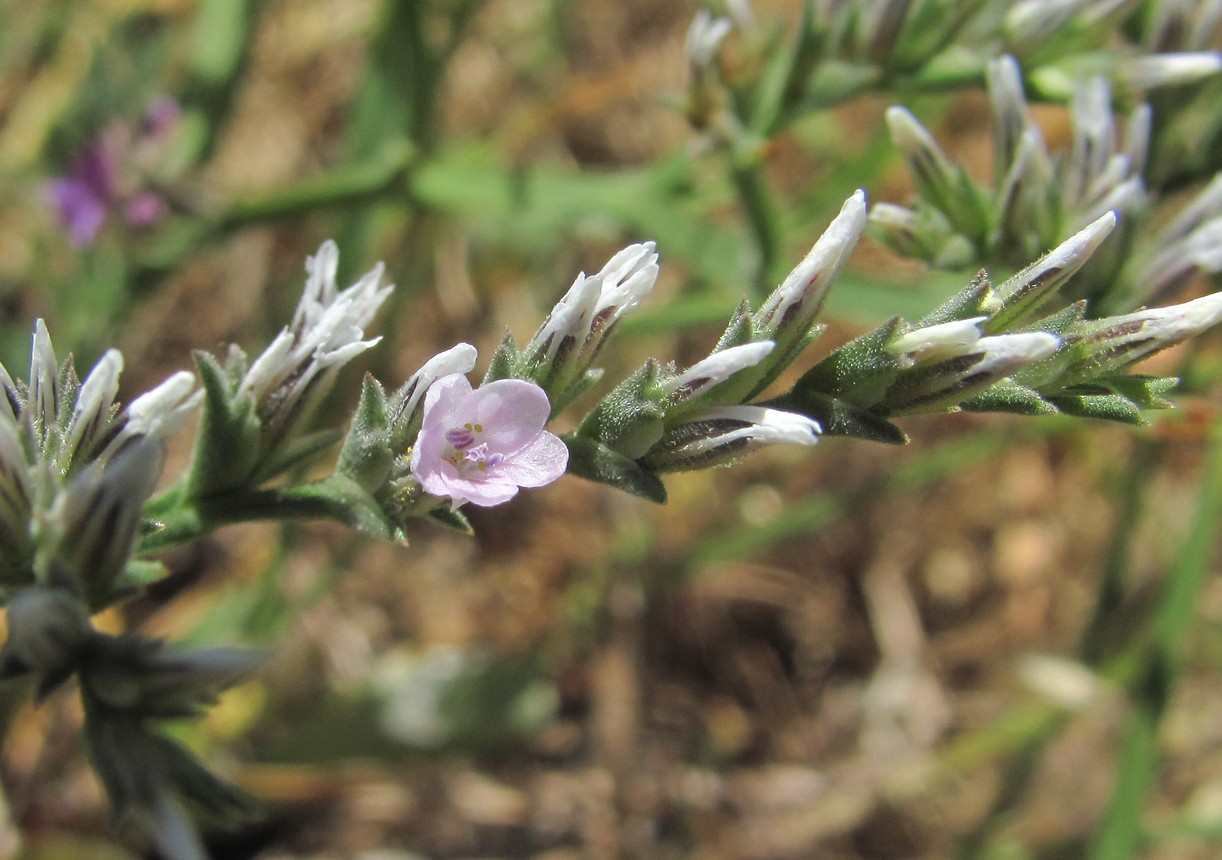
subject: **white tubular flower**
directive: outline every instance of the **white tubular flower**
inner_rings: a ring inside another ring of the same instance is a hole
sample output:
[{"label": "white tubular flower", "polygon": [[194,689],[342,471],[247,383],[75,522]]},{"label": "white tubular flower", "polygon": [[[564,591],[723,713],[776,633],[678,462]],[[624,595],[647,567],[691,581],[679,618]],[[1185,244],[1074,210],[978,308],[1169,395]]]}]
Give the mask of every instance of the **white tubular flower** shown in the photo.
[{"label": "white tubular flower", "polygon": [[724,39],[735,25],[729,18],[715,17],[706,8],[701,8],[697,13],[687,31],[684,46],[685,52],[693,66],[702,70],[710,68],[713,64],[717,50]]},{"label": "white tubular flower", "polygon": [[1073,141],[1064,183],[1064,192],[1068,200],[1079,201],[1088,195],[1096,177],[1102,174],[1114,151],[1115,126],[1111,105],[1111,93],[1106,79],[1098,76],[1077,81],[1070,108],[1073,119]]},{"label": "white tubular flower", "polygon": [[1016,157],[1021,139],[1029,124],[1021,71],[1013,57],[1006,55],[989,62],[986,68],[987,86],[994,120],[996,173],[998,178],[1005,176]]},{"label": "white tubular flower", "polygon": [[1144,182],[1140,176],[1135,176],[1111,187],[1103,189],[1104,193],[1096,199],[1084,206],[1077,216],[1069,225],[1070,229],[1081,230],[1099,218],[1109,213],[1125,213],[1134,212],[1144,207],[1148,199]]},{"label": "white tubular flower", "polygon": [[14,670],[39,674],[38,697],[42,697],[52,687],[70,674],[79,658],[79,651],[93,633],[86,610],[75,597],[62,590],[35,586],[19,589],[6,604],[7,639],[0,653],[0,671]]},{"label": "white tubular flower", "polygon": [[930,133],[908,109],[897,105],[888,108],[884,114],[888,129],[894,143],[908,161],[915,177],[921,184],[933,187],[941,187],[954,172],[954,166]]},{"label": "white tubular flower", "polygon": [[9,374],[4,365],[0,362],[0,419],[7,418],[15,421],[18,415],[24,411],[24,400],[21,390]]},{"label": "white tubular flower", "polygon": [[1218,172],[1213,178],[1173,220],[1159,235],[1156,243],[1158,247],[1163,247],[1187,237],[1205,222],[1222,214],[1222,172]]},{"label": "white tubular flower", "polygon": [[1119,69],[1119,77],[1130,88],[1141,91],[1167,86],[1191,84],[1222,71],[1222,52],[1210,51],[1157,54],[1135,57],[1124,62]]},{"label": "white tubular flower", "polygon": [[595,276],[579,275],[563,298],[558,302],[522,352],[533,369],[532,378],[553,396],[561,394],[588,369],[609,332],[624,315],[636,308],[653,287],[659,271],[653,241],[628,246],[613,256]]},{"label": "white tubular flower", "polygon": [[196,378],[191,372],[180,371],[173,374],[156,387],[134,399],[120,415],[117,423],[120,428],[100,455],[100,459],[109,460],[138,439],[147,438],[156,441],[165,439],[177,433],[203,398],[203,392],[196,389]]},{"label": "white tubular flower", "polygon": [[777,343],[778,355],[782,361],[792,357],[793,349],[799,346],[810,330],[834,279],[855,245],[867,221],[865,192],[860,189],[846,200],[841,210],[804,258],[769,297],[752,318],[759,336],[770,337]]},{"label": "white tubular flower", "polygon": [[1179,51],[1199,51],[1208,49],[1212,45],[1216,31],[1222,23],[1222,2],[1218,0],[1165,0],[1150,4],[1150,14],[1144,28],[1143,45],[1152,53]]},{"label": "white tubular flower", "polygon": [[1108,212],[1100,217],[1040,259],[1023,269],[998,287],[987,309],[994,312],[985,326],[986,331],[1002,330],[1030,315],[1084,264],[1115,227],[1118,218],[1114,212]]},{"label": "white tubular flower", "polygon": [[996,380],[1012,374],[1028,366],[1051,356],[1060,346],[1062,342],[1058,336],[1047,332],[1032,332],[984,337],[975,346],[984,353],[979,362],[970,369],[970,376],[986,374]]},{"label": "white tubular flower", "polygon": [[880,406],[889,415],[942,410],[955,406],[972,395],[1021,370],[1052,355],[1060,348],[1062,341],[1055,335],[1044,331],[983,337],[956,353],[948,351],[936,360],[921,363],[902,371],[898,379],[887,392]]},{"label": "white tubular flower", "polygon": [[940,240],[934,228],[944,226],[944,232],[949,234],[952,229],[944,219],[937,216],[931,217],[928,210],[920,215],[911,208],[886,202],[878,202],[869,208],[868,222],[882,233],[886,241],[905,256],[926,257],[932,241]]},{"label": "white tubular flower", "polygon": [[1045,40],[1067,23],[1087,5],[1087,0],[1024,0],[1011,6],[1005,17],[1004,27],[1010,43],[1023,47],[1037,44]]},{"label": "white tubular flower", "polygon": [[154,490],[162,469],[165,454],[163,445],[156,440],[143,437],[108,462],[94,461],[71,478],[59,491],[48,515],[49,531],[54,536],[56,565],[75,580],[91,608],[101,608],[112,596],[112,586],[130,560],[143,520],[142,507]]},{"label": "white tubular flower", "polygon": [[1159,232],[1153,243],[1156,253],[1141,269],[1133,281],[1137,292],[1145,303],[1160,301],[1181,286],[1197,271],[1214,274],[1222,270],[1222,173],[1218,173],[1211,181],[1179,214],[1169,225]]},{"label": "white tubular flower", "polygon": [[915,211],[908,207],[887,202],[877,202],[869,210],[868,221],[889,230],[893,230],[906,235],[914,236],[920,228],[919,217]]},{"label": "white tubular flower", "polygon": [[251,366],[240,384],[239,391],[255,398],[265,434],[274,439],[294,420],[304,414],[310,402],[320,396],[342,365],[379,342],[380,338],[364,340],[364,329],[393,290],[393,286],[379,287],[384,268],[380,263],[349,288],[337,292],[335,278],[339,254],[334,242],[327,240],[306,264],[308,275],[304,292],[290,325],[283,330]]},{"label": "white tubular flower", "polygon": [[902,366],[911,366],[917,363],[935,360],[949,356],[963,353],[975,346],[982,336],[981,323],[988,319],[985,315],[968,319],[951,321],[913,330],[893,340],[887,347],[888,351],[899,359]]},{"label": "white tubular flower", "polygon": [[762,447],[778,444],[798,444],[808,446],[816,444],[821,428],[818,422],[799,414],[757,406],[727,406],[707,409],[695,414],[681,424],[669,429],[641,461],[642,465],[659,472],[699,469],[729,462]]},{"label": "white tubular flower", "polygon": [[756,366],[773,351],[775,344],[771,341],[760,341],[732,347],[716,352],[693,365],[663,386],[666,395],[676,401],[689,400],[699,397],[741,371]]},{"label": "white tubular flower", "polygon": [[1134,173],[1139,173],[1145,169],[1148,158],[1152,131],[1153,111],[1151,105],[1143,103],[1134,108],[1127,120],[1121,153],[1127,157]]},{"label": "white tubular flower", "polygon": [[46,435],[54,425],[58,398],[58,364],[48,330],[43,319],[37,319],[35,325],[35,329],[32,346],[30,378],[27,409],[31,415],[40,444],[45,442]]},{"label": "white tubular flower", "polygon": [[1086,354],[1072,369],[1088,371],[1093,376],[1110,370],[1122,368],[1201,333],[1222,321],[1222,293],[1214,293],[1191,301],[1166,307],[1148,309],[1096,321],[1085,331],[1081,333],[1075,347]]},{"label": "white tubular flower", "polygon": [[396,447],[405,447],[409,436],[419,426],[423,411],[422,404],[426,392],[438,379],[455,374],[467,374],[474,369],[477,357],[476,347],[466,343],[461,343],[431,358],[394,394],[389,411],[389,423],[395,429]]},{"label": "white tubular flower", "polygon": [[73,413],[68,423],[61,446],[55,455],[58,467],[66,473],[78,454],[88,456],[94,444],[110,425],[114,409],[114,401],[118,391],[118,379],[123,367],[123,358],[117,350],[111,349],[106,351],[79,388]]},{"label": "white tubular flower", "polygon": [[742,29],[749,30],[756,26],[757,20],[751,0],[726,0],[726,8],[736,25]]}]

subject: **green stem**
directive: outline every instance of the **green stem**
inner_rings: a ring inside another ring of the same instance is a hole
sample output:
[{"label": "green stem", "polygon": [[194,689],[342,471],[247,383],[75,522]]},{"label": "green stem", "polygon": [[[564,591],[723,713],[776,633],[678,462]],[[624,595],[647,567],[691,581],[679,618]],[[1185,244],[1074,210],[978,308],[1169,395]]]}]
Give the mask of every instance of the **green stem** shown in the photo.
[{"label": "green stem", "polygon": [[373,157],[261,197],[235,201],[217,220],[218,229],[224,231],[322,209],[362,204],[400,189],[406,192],[407,171],[415,159],[415,149],[405,141],[395,141],[385,146]]},{"label": "green stem", "polygon": [[395,530],[368,495],[352,481],[338,475],[320,481],[289,487],[237,491],[203,499],[183,499],[178,506],[157,517],[162,527],[142,539],[137,552],[142,555],[158,552],[200,537],[224,525],[261,520],[328,519],[348,525],[367,534],[384,539],[392,538]]},{"label": "green stem", "polygon": [[1139,441],[1137,450],[1130,461],[1120,493],[1121,498],[1120,509],[1113,527],[1104,561],[1093,612],[1083,631],[1078,651],[1081,658],[1089,665],[1098,666],[1106,654],[1108,634],[1114,630],[1114,623],[1124,597],[1125,580],[1129,567],[1130,547],[1150,479],[1162,458],[1163,448],[1156,440],[1144,439]]},{"label": "green stem", "polygon": [[1130,688],[1134,702],[1120,755],[1114,795],[1108,810],[1089,847],[1087,860],[1123,860],[1137,855],[1142,841],[1141,816],[1151,784],[1158,772],[1157,734],[1182,664],[1185,633],[1192,623],[1200,592],[1209,571],[1222,512],[1222,425],[1215,426],[1195,514],[1182,548],[1172,567],[1147,640],[1139,645],[1137,674]]},{"label": "green stem", "polygon": [[745,157],[735,152],[731,169],[732,180],[739,197],[757,253],[756,267],[751,279],[757,296],[766,296],[771,288],[771,272],[780,256],[780,240],[779,217],[769,189],[764,177],[762,158],[754,152]]}]

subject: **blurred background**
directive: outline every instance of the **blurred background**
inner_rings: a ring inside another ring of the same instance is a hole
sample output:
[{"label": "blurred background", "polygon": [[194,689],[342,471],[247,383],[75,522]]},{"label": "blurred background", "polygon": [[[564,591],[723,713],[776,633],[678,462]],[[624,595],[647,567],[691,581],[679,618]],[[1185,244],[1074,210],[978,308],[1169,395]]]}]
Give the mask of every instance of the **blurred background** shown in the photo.
[{"label": "blurred background", "polygon": [[[174,575],[97,623],[195,645],[244,644],[268,650],[268,666],[179,736],[224,775],[263,799],[266,820],[209,837],[216,858],[887,858],[1218,857],[1222,843],[1222,580],[1212,575],[1222,478],[1217,432],[1222,358],[1217,337],[1156,357],[1147,372],[1185,377],[1177,408],[1142,429],[1058,418],[941,415],[906,419],[907,447],[829,438],[812,450],[769,450],[732,469],[670,477],[664,508],[571,477],[495,510],[472,509],[473,539],[421,524],[407,546],[380,545],[329,523],[231,527],[167,558]],[[684,35],[699,6],[692,2],[561,0],[93,0],[0,1],[0,358],[15,378],[26,374],[32,320],[46,317],[58,350],[88,367],[111,344],[125,354],[124,400],[230,341],[258,351],[287,320],[301,292],[304,259],[328,236],[339,242],[344,284],[382,259],[398,289],[376,326],[384,341],[338,385],[320,422],[340,426],[353,409],[364,369],[394,388],[439,350],[467,340],[487,359],[506,329],[525,340],[579,271],[593,272],[628,242],[656,240],[663,271],[656,291],[601,358],[615,381],[651,355],[687,363],[704,356],[739,299],[784,278],[854,189],[901,203],[912,187],[882,122],[895,93],[868,93],[798,118],[767,142],[766,169],[777,212],[775,257],[756,245],[725,160],[689,120]],[[63,693],[38,706],[5,690],[0,857],[142,857],[130,832],[108,826],[104,797],[84,758],[77,700]],[[817,356],[896,313],[916,318],[971,278],[901,260],[867,237],[832,292]],[[988,173],[990,108],[979,86],[904,98],[955,158]],[[1176,644],[1174,680],[1152,694],[1130,669],[1170,636]],[[801,3],[758,0],[760,26],[794,26]],[[1049,105],[1038,116],[1050,143],[1068,138],[1065,109]]]}]

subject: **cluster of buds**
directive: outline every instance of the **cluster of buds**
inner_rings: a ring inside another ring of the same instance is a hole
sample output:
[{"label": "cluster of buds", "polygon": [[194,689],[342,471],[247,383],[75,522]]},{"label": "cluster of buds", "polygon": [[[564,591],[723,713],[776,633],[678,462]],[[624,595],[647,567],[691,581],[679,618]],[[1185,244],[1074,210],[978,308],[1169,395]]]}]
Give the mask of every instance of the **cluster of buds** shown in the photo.
[{"label": "cluster of buds", "polygon": [[163,469],[163,440],[181,427],[201,400],[191,373],[178,372],[121,410],[115,400],[123,361],[120,352],[109,349],[81,382],[70,356],[61,364],[57,359],[46,325],[40,319],[35,326],[28,383],[15,380],[0,366],[0,530],[0,583],[7,589],[40,583],[68,589],[94,611],[114,601],[131,585],[129,563],[143,524],[140,508],[152,493]]},{"label": "cluster of buds", "polygon": [[334,434],[306,434],[301,431],[314,408],[326,394],[343,365],[378,343],[380,338],[364,339],[364,331],[394,287],[381,285],[383,267],[379,264],[343,291],[337,288],[338,249],[328,240],[306,264],[307,276],[304,292],[291,322],[251,364],[242,350],[232,345],[224,363],[208,353],[197,353],[197,363],[205,393],[201,431],[185,493],[192,499],[204,499],[258,486],[283,473],[334,442]]},{"label": "cluster of buds", "polygon": [[[685,114],[698,130],[717,129],[736,151],[758,136],[769,137],[798,112],[837,103],[866,88],[884,88],[894,82],[940,89],[978,78],[980,69],[1001,51],[1021,59],[1038,82],[1043,97],[1067,99],[1078,81],[1099,74],[1130,93],[1190,83],[1222,70],[1222,55],[1211,49],[1222,17],[1217,0],[1163,0],[1136,14],[1132,4],[1110,0],[1038,0],[956,3],[939,0],[820,0],[806,4],[792,42],[779,45],[776,31],[757,26],[745,2],[727,3],[729,18],[698,10],[684,42],[692,73]],[[739,57],[732,63],[718,63],[718,52],[732,28],[744,33]],[[1138,42],[1125,45],[1134,34]]]},{"label": "cluster of buds", "polygon": [[42,698],[73,676],[80,680],[90,755],[119,815],[134,815],[146,822],[158,847],[170,857],[204,857],[183,801],[231,819],[248,805],[242,796],[207,773],[186,750],[155,729],[153,721],[193,716],[254,667],[251,654],[226,648],[180,654],[138,636],[113,636],[93,629],[91,614],[131,595],[162,568],[137,557],[140,537],[158,526],[146,518],[145,507],[162,473],[165,439],[180,429],[199,405],[202,396],[191,373],[178,372],[122,409],[116,399],[123,362],[120,352],[109,349],[81,381],[70,357],[58,362],[46,325],[40,319],[35,325],[29,381],[16,380],[0,365],[0,585],[6,609],[8,637],[0,651],[0,679],[29,675]]},{"label": "cluster of buds", "polygon": [[[915,325],[896,318],[836,350],[803,377],[781,403],[811,412],[820,406],[841,421],[840,432],[891,441],[903,440],[898,430],[888,433],[878,418],[955,408],[1035,414],[1062,413],[1143,424],[1142,410],[1168,407],[1163,395],[1175,385],[1175,379],[1131,375],[1127,369],[1136,362],[1205,331],[1222,320],[1222,294],[1214,294],[1179,305],[1089,320],[1084,299],[1042,317],[1039,313],[1102,244],[1117,223],[1117,214],[1109,212],[995,288],[983,272],[967,287]],[[833,417],[825,431],[837,432]]]},{"label": "cluster of buds", "polygon": [[[881,237],[900,252],[950,269],[981,263],[1013,265],[1059,243],[1109,211],[1121,214],[1123,238],[1110,241],[1105,260],[1098,255],[1078,293],[1100,300],[1106,308],[1122,293],[1130,300],[1163,297],[1194,272],[1220,270],[1212,241],[1219,228],[1212,221],[1219,213],[1219,192],[1213,185],[1148,247],[1162,251],[1174,245],[1177,263],[1169,266],[1161,253],[1158,265],[1137,269],[1130,262],[1121,284],[1117,276],[1122,264],[1135,259],[1149,262],[1149,253],[1136,243],[1136,227],[1148,209],[1148,195],[1142,175],[1150,145],[1152,114],[1148,105],[1140,105],[1126,117],[1123,136],[1117,130],[1108,81],[1098,75],[1077,80],[1069,110],[1074,133],[1070,150],[1059,158],[1050,153],[1039,128],[1029,117],[1019,65],[1008,56],[989,63],[987,77],[994,124],[995,165],[992,189],[977,185],[943,153],[931,134],[905,108],[893,107],[886,114],[892,138],[908,164],[916,186],[917,203],[914,209],[884,202],[874,206],[869,218]],[[1154,291],[1133,296],[1139,286]]]},{"label": "cluster of buds", "polygon": [[784,371],[818,334],[815,322],[831,285],[866,225],[865,195],[858,191],[847,200],[841,211],[801,263],[754,313],[744,300],[710,355],[683,371],[651,359],[604,398],[568,439],[572,455],[569,470],[660,501],[664,495],[657,473],[705,468],[730,462],[757,448],[783,443],[814,445],[822,429],[812,416],[751,402]]}]

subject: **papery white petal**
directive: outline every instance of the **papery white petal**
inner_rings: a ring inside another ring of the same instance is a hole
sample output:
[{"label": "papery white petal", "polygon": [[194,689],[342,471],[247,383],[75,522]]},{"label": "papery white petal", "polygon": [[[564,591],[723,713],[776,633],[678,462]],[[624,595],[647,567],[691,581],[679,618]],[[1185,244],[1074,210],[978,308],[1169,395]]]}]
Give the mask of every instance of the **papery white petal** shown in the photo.
[{"label": "papery white petal", "polygon": [[123,357],[117,350],[109,349],[92,369],[80,387],[72,416],[61,449],[61,467],[66,469],[80,448],[88,447],[89,437],[101,433],[108,425],[111,418],[111,410],[118,391],[118,380],[123,367]]},{"label": "papery white petal", "polygon": [[399,409],[396,418],[414,415],[425,394],[434,381],[443,377],[458,374],[466,374],[473,370],[477,359],[477,348],[466,343],[460,343],[430,358],[408,381],[402,390],[409,393]]},{"label": "papery white petal", "polygon": [[27,408],[31,413],[36,425],[45,435],[46,429],[54,423],[56,409],[58,364],[45,322],[41,318],[36,320],[32,346],[29,392]]},{"label": "papery white petal", "polygon": [[1050,356],[1058,350],[1062,342],[1058,336],[1047,332],[1032,332],[985,337],[976,343],[977,348],[985,350],[983,358],[968,371],[971,375],[986,373],[999,377],[1010,375],[1020,369]]},{"label": "papery white petal", "polygon": [[841,210],[804,258],[769,297],[755,315],[760,332],[774,336],[783,329],[794,332],[798,338],[805,337],[836,275],[856,243],[867,221],[865,191],[859,190],[847,199]]},{"label": "papery white petal", "polygon": [[732,347],[716,352],[687,369],[664,386],[667,393],[682,392],[685,397],[693,397],[720,383],[725,381],[740,371],[757,365],[774,350],[776,344],[772,341],[760,341]]},{"label": "papery white petal", "polygon": [[700,8],[687,31],[685,39],[685,51],[691,62],[697,66],[706,67],[711,65],[720,44],[732,29],[734,23],[727,18],[715,17],[706,8]]},{"label": "papery white petal", "polygon": [[196,380],[194,374],[186,371],[178,371],[154,388],[136,398],[125,409],[124,416],[126,420],[122,433],[129,438],[136,436],[148,436],[155,439],[165,439],[178,431],[201,401],[204,392],[196,390]]},{"label": "papery white petal", "polygon": [[956,320],[916,329],[893,340],[886,349],[894,355],[907,355],[920,358],[950,354],[960,354],[977,343],[981,338],[981,323],[988,319],[986,315],[962,320]]},{"label": "papery white petal", "polygon": [[1120,66],[1120,76],[1131,88],[1143,90],[1166,86],[1189,84],[1222,71],[1222,52],[1209,51],[1149,55],[1131,58]]}]

